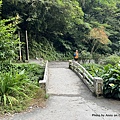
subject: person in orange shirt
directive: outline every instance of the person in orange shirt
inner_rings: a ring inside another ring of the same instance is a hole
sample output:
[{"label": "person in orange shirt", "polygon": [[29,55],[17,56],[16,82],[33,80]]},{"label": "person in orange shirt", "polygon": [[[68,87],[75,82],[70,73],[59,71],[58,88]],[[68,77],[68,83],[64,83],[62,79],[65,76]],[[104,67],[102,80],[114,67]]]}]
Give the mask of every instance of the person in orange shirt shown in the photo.
[{"label": "person in orange shirt", "polygon": [[78,61],[79,56],[78,51],[77,49],[76,52],[74,54],[74,60],[77,61]]}]

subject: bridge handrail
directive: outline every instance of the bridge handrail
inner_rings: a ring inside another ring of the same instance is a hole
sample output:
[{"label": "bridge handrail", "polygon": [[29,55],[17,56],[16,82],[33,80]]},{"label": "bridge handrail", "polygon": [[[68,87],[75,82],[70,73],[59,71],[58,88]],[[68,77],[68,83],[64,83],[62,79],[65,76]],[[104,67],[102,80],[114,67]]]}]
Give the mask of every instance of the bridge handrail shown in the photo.
[{"label": "bridge handrail", "polygon": [[47,91],[48,87],[47,89],[48,85],[48,61],[46,61],[44,74],[43,79],[44,80],[39,80],[39,84],[43,85],[41,84],[45,85],[43,86],[45,89],[47,93]]},{"label": "bridge handrail", "polygon": [[103,82],[102,78],[98,77],[94,77],[81,65],[77,62],[73,60],[69,60],[69,68],[71,69],[78,74],[79,78],[80,77],[90,90],[91,91],[97,95],[97,96],[102,95],[103,91],[102,87],[103,89]]},{"label": "bridge handrail", "polygon": [[87,78],[88,82],[89,82],[93,85],[94,84],[93,81],[94,78],[92,76],[84,67],[77,62],[73,61],[73,65],[77,67],[76,71],[78,69],[79,70],[82,75],[83,73],[83,78]]}]

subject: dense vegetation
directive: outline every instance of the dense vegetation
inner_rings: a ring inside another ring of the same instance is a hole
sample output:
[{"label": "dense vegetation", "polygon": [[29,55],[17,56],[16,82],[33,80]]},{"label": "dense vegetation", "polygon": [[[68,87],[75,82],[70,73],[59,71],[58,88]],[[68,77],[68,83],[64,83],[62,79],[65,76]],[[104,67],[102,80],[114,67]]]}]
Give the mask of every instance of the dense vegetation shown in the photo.
[{"label": "dense vegetation", "polygon": [[[110,63],[108,74],[110,74],[106,76],[101,65],[100,68],[102,68],[97,71],[98,65],[95,70],[94,73],[103,75],[104,83],[105,97],[109,97],[120,98],[120,79],[119,66],[110,66],[113,65],[118,64],[120,53],[120,0],[4,0],[0,0],[0,15],[1,13],[0,20],[0,63],[1,67],[0,76],[0,98],[1,110],[9,108],[13,109],[15,105],[18,109],[23,107],[27,100],[34,98],[38,90],[40,90],[36,84],[36,80],[38,80],[39,69],[41,71],[39,72],[43,73],[43,69],[34,65],[19,65],[15,66],[10,63],[19,58],[18,55],[20,49],[19,46],[21,46],[22,50],[22,59],[25,60],[26,58],[26,41],[25,43],[26,36],[25,32],[27,29],[28,37],[29,49],[30,57],[33,58],[38,57],[49,60],[62,60],[71,59],[73,56],[73,51],[77,48],[80,54],[80,58],[84,63],[88,60],[94,59],[96,63],[100,62],[99,59],[104,58],[104,61],[102,61],[102,64],[106,64]],[[20,31],[20,39],[17,37]],[[20,111],[15,108],[14,110],[18,111]],[[105,57],[109,55],[112,56]],[[23,89],[26,87],[28,89]],[[34,77],[34,75],[38,75]]]},{"label": "dense vegetation", "polygon": [[[73,52],[76,48],[80,52],[85,51],[92,54],[93,59],[102,55],[115,54],[116,52],[119,56],[120,40],[120,22],[119,24],[120,16],[120,0],[11,0],[13,1],[8,0],[4,0],[2,10],[2,19],[10,18],[17,16],[20,22],[16,30],[21,32],[21,42],[25,42],[25,31],[28,30],[29,47],[30,53],[30,57],[41,57],[45,59],[54,60],[59,59],[57,60],[72,58]],[[22,55],[25,60],[25,44],[22,44]]]},{"label": "dense vegetation", "polygon": [[[8,64],[2,64],[2,67],[0,67],[0,107],[0,113],[13,112],[19,112],[25,109],[30,105],[31,101],[38,98],[41,102],[45,100],[45,93],[40,87],[38,83],[38,80],[42,79],[44,68],[39,65],[35,64],[10,64],[6,63]],[[34,104],[33,102],[32,104]]]},{"label": "dense vegetation", "polygon": [[[97,64],[84,64],[85,67],[93,77],[97,77],[95,76],[103,78],[103,93],[104,97],[118,99],[120,100],[120,64],[119,60],[116,64],[116,59],[113,60],[112,57],[114,56],[110,57],[112,58],[108,57],[105,62],[105,59],[104,62],[102,65],[100,64],[101,65]],[[120,56],[119,59],[120,61]]]},{"label": "dense vegetation", "polygon": [[[42,101],[46,100],[45,99],[45,91],[42,90],[39,85],[38,82],[39,79],[43,79],[44,68],[39,65],[33,64],[17,64],[13,64],[13,62],[17,57],[18,46],[20,43],[18,38],[16,34],[17,29],[17,25],[19,22],[16,16],[11,18],[7,19],[1,19],[0,17],[0,115],[1,113],[12,112],[18,112],[25,109],[30,105],[31,105],[30,102],[31,101],[38,99]],[[0,6],[1,8],[2,1],[0,0]]]}]

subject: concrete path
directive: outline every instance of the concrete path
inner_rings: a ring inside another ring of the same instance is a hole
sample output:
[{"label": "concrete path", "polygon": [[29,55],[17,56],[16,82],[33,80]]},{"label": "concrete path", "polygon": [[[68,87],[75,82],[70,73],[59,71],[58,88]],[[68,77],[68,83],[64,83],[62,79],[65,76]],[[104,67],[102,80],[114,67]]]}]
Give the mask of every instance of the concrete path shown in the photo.
[{"label": "concrete path", "polygon": [[33,110],[30,112],[28,112],[16,114],[11,117],[3,119],[0,119],[1,120],[68,120],[66,119],[71,120],[119,120],[120,118],[120,101],[102,98],[97,98],[92,95],[92,94],[80,79],[77,75],[68,68],[68,62],[53,62],[49,63],[49,80],[48,93],[50,94],[50,98],[48,100],[47,104],[45,108],[37,108]]}]

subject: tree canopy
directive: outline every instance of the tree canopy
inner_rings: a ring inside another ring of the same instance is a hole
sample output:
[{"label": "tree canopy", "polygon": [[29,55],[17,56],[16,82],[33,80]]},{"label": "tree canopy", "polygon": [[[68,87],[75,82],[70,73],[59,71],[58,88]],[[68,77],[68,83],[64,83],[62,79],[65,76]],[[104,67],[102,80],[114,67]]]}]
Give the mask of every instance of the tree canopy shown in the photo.
[{"label": "tree canopy", "polygon": [[[25,43],[25,30],[29,31],[28,32],[29,44],[30,56],[33,57],[37,56],[47,59],[51,58],[54,59],[65,56],[72,56],[74,50],[77,49],[81,52],[85,50],[88,52],[95,52],[101,54],[111,54],[120,52],[120,21],[119,23],[120,17],[120,0],[11,0],[13,1],[8,0],[4,0],[2,7],[2,19],[12,18],[18,15],[20,18],[20,23],[18,23],[17,31],[21,31],[21,41]],[[24,44],[23,46],[22,53],[25,54]],[[52,57],[51,54],[55,54]],[[103,28],[105,29],[98,29]],[[94,41],[97,40],[97,42]]]}]

